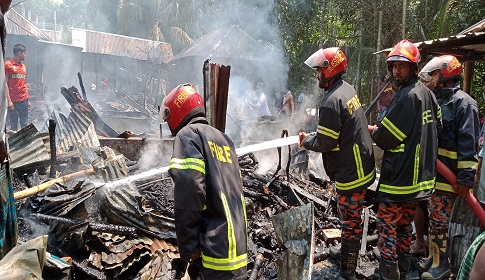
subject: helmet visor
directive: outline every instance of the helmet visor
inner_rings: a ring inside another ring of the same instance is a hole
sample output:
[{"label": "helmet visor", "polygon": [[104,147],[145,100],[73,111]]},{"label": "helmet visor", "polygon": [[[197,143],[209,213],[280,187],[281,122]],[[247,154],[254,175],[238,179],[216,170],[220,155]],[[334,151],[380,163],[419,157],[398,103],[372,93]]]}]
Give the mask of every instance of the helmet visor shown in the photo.
[{"label": "helmet visor", "polygon": [[159,114],[158,119],[159,124],[161,124],[165,122],[169,117],[170,116],[170,112],[169,108],[165,106],[166,101],[165,103],[167,97],[164,97],[164,98],[160,106]]},{"label": "helmet visor", "polygon": [[432,78],[429,72],[425,72],[421,71],[419,73],[419,77],[422,81],[427,82],[431,81]]},{"label": "helmet visor", "polygon": [[329,66],[329,62],[326,58],[324,54],[323,49],[320,49],[310,56],[304,63],[310,67],[312,68],[321,67],[326,68]]},{"label": "helmet visor", "polygon": [[423,68],[420,72],[419,75],[424,81],[428,81],[431,80],[431,74],[432,72],[437,70],[446,69],[448,65],[447,62],[442,59],[438,57],[435,57],[429,61]]},{"label": "helmet visor", "polygon": [[393,55],[395,56],[391,56],[385,61],[389,62],[396,61],[400,61],[413,63],[412,61],[407,58],[406,58],[402,56],[401,56]]}]

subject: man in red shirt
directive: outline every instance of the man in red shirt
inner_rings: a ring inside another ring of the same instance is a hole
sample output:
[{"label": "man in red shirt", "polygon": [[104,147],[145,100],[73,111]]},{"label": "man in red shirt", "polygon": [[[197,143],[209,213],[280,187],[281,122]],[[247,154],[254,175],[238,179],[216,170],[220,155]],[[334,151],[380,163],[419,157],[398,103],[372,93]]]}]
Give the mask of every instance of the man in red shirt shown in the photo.
[{"label": "man in red shirt", "polygon": [[9,109],[9,116],[11,129],[15,131],[18,129],[19,120],[21,129],[26,126],[28,121],[28,112],[30,108],[29,96],[26,81],[26,66],[22,62],[26,57],[26,47],[20,44],[16,44],[13,49],[14,57],[5,62],[5,72],[10,99],[8,103]]}]

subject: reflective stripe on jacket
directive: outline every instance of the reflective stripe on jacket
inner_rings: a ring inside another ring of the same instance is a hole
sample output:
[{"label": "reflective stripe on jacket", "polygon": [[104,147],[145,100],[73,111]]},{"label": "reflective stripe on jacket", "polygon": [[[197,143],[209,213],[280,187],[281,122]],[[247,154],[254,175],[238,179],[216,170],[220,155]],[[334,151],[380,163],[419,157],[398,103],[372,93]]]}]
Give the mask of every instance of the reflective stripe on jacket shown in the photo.
[{"label": "reflective stripe on jacket", "polygon": [[437,129],[441,127],[441,111],[433,93],[414,76],[409,79],[394,95],[390,106],[386,115],[372,135],[375,142],[384,152],[379,183],[377,193],[377,200],[388,202],[395,202],[416,201],[428,198],[431,194],[435,184],[435,170],[437,154]]},{"label": "reflective stripe on jacket", "polygon": [[[473,187],[477,161],[478,161],[477,154],[478,137],[480,129],[477,102],[466,93],[457,88],[440,88],[436,93],[437,99],[442,111],[443,129],[438,133],[439,141],[438,158],[457,176],[457,183]],[[451,192],[455,192],[454,187],[438,172],[436,180],[436,189]]]},{"label": "reflective stripe on jacket", "polygon": [[208,125],[205,118],[198,117],[192,120],[178,132],[174,140],[172,157],[169,172],[174,182],[174,198],[175,224],[179,251],[182,258],[188,261],[195,253],[198,247],[202,252],[202,263],[205,268],[222,271],[229,271],[247,267],[247,219],[238,159],[235,150],[234,145],[227,135]]},{"label": "reflective stripe on jacket", "polygon": [[367,122],[364,111],[358,98],[356,91],[351,85],[339,78],[334,83],[325,96],[319,109],[319,125],[318,123],[316,134],[305,138],[303,145],[306,149],[322,153],[323,162],[326,173],[335,184],[338,193],[345,195],[364,189],[371,185],[375,179],[375,164],[372,145],[372,141],[367,126]]}]

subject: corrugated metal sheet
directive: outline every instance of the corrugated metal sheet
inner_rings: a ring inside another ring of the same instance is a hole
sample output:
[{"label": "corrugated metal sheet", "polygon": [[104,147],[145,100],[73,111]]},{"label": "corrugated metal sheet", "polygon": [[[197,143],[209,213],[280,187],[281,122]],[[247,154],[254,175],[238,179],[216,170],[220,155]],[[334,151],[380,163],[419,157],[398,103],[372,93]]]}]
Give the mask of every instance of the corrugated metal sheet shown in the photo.
[{"label": "corrugated metal sheet", "polygon": [[6,15],[7,20],[5,22],[7,30],[7,34],[20,35],[24,35],[33,36],[39,39],[47,41],[52,41],[50,37],[45,34],[38,28],[36,26],[13,9],[10,9]]},{"label": "corrugated metal sheet", "polygon": [[[56,138],[57,154],[70,151],[74,149],[79,150],[84,163],[89,164],[98,157],[92,148],[101,147],[96,132],[90,116],[88,112],[84,112],[74,107],[71,112],[68,118],[58,111],[53,111],[50,118],[56,120]],[[10,149],[11,163],[11,167],[15,169],[21,166],[33,165],[50,160],[49,134],[45,132],[40,133],[32,123],[26,127],[8,138]]]},{"label": "corrugated metal sheet", "polygon": [[73,45],[83,47],[83,51],[87,52],[114,55],[134,58],[142,60],[155,59],[161,59],[162,63],[167,63],[171,61],[173,57],[172,49],[170,44],[165,42],[155,41],[109,33],[99,32],[82,29],[72,28],[72,33]]},{"label": "corrugated metal sheet", "polygon": [[44,142],[41,135],[32,123],[13,135],[8,138],[9,145],[10,149],[11,168],[15,169],[21,166],[32,165],[45,161],[47,161],[50,159],[50,155],[45,147]]},{"label": "corrugated metal sheet", "polygon": [[229,26],[217,29],[199,39],[193,44],[175,56],[172,60],[193,56],[200,56],[206,58],[234,58],[250,60],[257,60],[263,56],[265,56],[271,51],[256,40],[243,31],[236,25]]},{"label": "corrugated metal sheet", "polygon": [[83,162],[90,164],[97,157],[92,148],[101,147],[95,130],[94,125],[88,112],[79,111],[76,106],[71,108],[71,112],[68,119],[62,113],[55,111],[52,113],[50,118],[56,120],[56,139],[57,153],[60,153],[70,151],[74,147],[79,150],[83,159]]}]

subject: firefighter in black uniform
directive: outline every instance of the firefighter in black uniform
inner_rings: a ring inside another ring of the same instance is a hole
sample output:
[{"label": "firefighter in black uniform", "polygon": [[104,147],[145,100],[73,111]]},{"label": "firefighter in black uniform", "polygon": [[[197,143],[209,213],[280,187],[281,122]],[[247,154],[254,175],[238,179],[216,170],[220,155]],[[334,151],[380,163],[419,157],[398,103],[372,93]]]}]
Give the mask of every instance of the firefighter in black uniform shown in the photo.
[{"label": "firefighter in black uniform", "polygon": [[188,83],[175,88],[164,98],[160,111],[160,119],[167,122],[171,132],[175,137],[173,147],[173,152],[169,168],[169,172],[174,182],[174,198],[175,224],[178,246],[181,258],[189,263],[189,273],[195,267],[200,269],[204,279],[247,279],[247,225],[245,205],[238,161],[233,142],[227,135],[208,125],[202,99],[197,90]]},{"label": "firefighter in black uniform", "polygon": [[433,58],[421,71],[420,75],[433,77],[437,80],[433,91],[441,108],[443,123],[443,129],[439,132],[438,159],[451,170],[457,176],[456,186],[452,186],[439,172],[436,178],[436,190],[431,197],[428,208],[429,212],[429,231],[431,258],[423,266],[428,270],[421,275],[421,279],[432,280],[449,278],[450,273],[449,252],[447,244],[450,244],[448,233],[453,206],[458,195],[465,197],[473,186],[477,162],[477,147],[479,131],[479,120],[477,102],[466,93],[460,89],[458,83],[461,79],[462,71],[461,63],[453,55],[445,55]]},{"label": "firefighter in black uniform", "polygon": [[410,41],[402,40],[392,49],[387,58],[388,69],[392,74],[394,85],[397,90],[392,98],[391,104],[386,115],[372,133],[372,137],[375,142],[384,152],[376,198],[379,202],[379,209],[377,215],[377,224],[379,237],[378,246],[380,253],[379,275],[381,279],[405,279],[406,275],[410,268],[410,248],[412,236],[412,223],[418,202],[429,199],[434,187],[437,152],[437,130],[441,125],[441,111],[433,93],[422,83],[417,78],[417,66],[420,56],[419,51]]},{"label": "firefighter in black uniform", "polygon": [[375,164],[371,139],[368,129],[366,117],[356,92],[350,84],[341,79],[347,67],[347,60],[343,52],[337,47],[318,50],[304,62],[318,71],[319,87],[327,91],[321,103],[319,110],[319,121],[316,133],[305,137],[301,144],[306,149],[322,153],[324,167],[331,180],[335,182],[338,198],[338,207],[342,230],[341,255],[341,271],[343,276],[348,279],[355,279],[355,273],[362,234],[362,226],[361,213],[363,209],[366,190],[375,180]]}]

